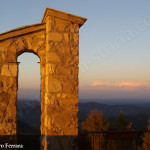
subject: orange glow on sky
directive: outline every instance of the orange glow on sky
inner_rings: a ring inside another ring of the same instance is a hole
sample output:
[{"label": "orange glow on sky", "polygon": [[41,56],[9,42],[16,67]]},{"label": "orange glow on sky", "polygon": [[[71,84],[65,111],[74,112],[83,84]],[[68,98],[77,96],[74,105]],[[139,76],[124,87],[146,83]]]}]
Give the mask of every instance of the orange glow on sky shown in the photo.
[{"label": "orange glow on sky", "polygon": [[145,87],[150,86],[150,83],[148,82],[142,82],[136,81],[138,82],[134,81],[127,81],[113,82],[108,82],[98,81],[94,81],[92,85],[93,86],[98,86],[113,87]]}]

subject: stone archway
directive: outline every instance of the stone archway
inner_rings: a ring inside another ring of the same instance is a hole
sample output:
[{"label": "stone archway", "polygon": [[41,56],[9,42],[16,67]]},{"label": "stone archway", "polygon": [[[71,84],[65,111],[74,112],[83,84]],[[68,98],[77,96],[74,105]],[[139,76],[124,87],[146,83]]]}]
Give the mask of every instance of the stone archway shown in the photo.
[{"label": "stone archway", "polygon": [[[45,136],[64,135],[74,136],[78,135],[78,75],[79,67],[78,69],[79,57],[78,53],[79,37],[79,29],[84,23],[86,19],[78,16],[55,10],[47,8],[41,23],[27,26],[19,28],[0,34],[0,102],[1,106],[0,113],[0,135],[16,135],[16,106],[18,83],[18,67],[17,56],[25,52],[32,52],[39,56],[40,60],[41,76],[41,112],[42,110],[41,119],[41,134]],[[43,143],[45,149],[47,149],[47,139]]]}]

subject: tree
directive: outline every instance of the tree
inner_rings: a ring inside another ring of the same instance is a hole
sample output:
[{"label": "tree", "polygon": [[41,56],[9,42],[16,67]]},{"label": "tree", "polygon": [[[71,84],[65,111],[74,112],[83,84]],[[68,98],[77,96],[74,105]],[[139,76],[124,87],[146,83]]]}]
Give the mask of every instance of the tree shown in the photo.
[{"label": "tree", "polygon": [[[92,132],[106,130],[109,128],[109,124],[103,115],[103,113],[102,112],[98,112],[96,109],[92,111],[90,112],[92,113],[88,114],[87,119],[83,122],[81,127],[82,129],[83,130],[87,130],[85,131]],[[91,138],[92,139],[91,146],[95,145],[94,146],[94,150],[99,150],[99,145],[100,147],[100,149],[103,150],[107,147],[104,147],[104,144],[105,140],[102,134],[100,134],[100,135],[95,133],[94,136],[92,133]],[[99,142],[99,138],[101,139],[100,141],[100,145]],[[93,141],[94,138],[94,143]]]},{"label": "tree", "polygon": [[139,150],[143,150],[141,149],[146,150],[150,150],[150,130],[149,132],[150,128],[150,118],[148,118],[148,124],[147,128],[148,132],[144,133],[143,140],[143,144],[141,148],[139,148]]},{"label": "tree", "polygon": [[120,111],[117,122],[116,126],[118,130],[123,130],[127,129],[128,125],[128,123],[126,117],[123,113],[123,111]]},{"label": "tree", "polygon": [[83,122],[81,127],[83,131],[84,130],[89,131],[89,132],[94,131],[96,131],[107,130],[109,126],[109,124],[103,115],[103,114],[102,112],[98,112],[98,110],[96,109],[94,110],[92,110],[90,114],[89,113],[87,119]]},{"label": "tree", "polygon": [[[132,140],[132,138],[130,139],[126,139],[122,140],[122,139],[114,141],[115,142],[112,142],[115,147],[115,149],[124,150],[131,149],[131,146],[133,150],[136,149],[136,145],[134,137]],[[125,131],[131,130],[132,124],[132,122],[129,123],[129,125],[126,117],[123,112],[124,111],[120,111],[120,112],[117,119],[116,125],[116,129],[119,130],[127,130]]]}]

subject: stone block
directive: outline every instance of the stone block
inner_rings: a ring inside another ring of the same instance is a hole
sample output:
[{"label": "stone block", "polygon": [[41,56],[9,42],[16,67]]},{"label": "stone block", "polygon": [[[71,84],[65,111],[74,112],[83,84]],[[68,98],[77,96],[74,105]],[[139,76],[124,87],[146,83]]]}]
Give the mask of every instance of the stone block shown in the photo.
[{"label": "stone block", "polygon": [[17,77],[18,70],[17,69],[17,65],[16,64],[12,65],[13,64],[10,65],[6,64],[4,65],[3,65],[1,73],[1,75],[8,76],[9,77],[10,76]]},{"label": "stone block", "polygon": [[22,50],[27,49],[27,42],[25,38],[24,37],[22,38],[17,38],[14,40],[14,44],[11,46],[15,46],[13,48],[13,50],[18,52],[18,51]]},{"label": "stone block", "polygon": [[[75,106],[73,105],[78,104],[78,98],[60,98],[59,103],[60,104],[65,104],[69,105],[70,108],[70,104],[71,105]],[[66,93],[66,95],[67,95],[67,94]]]},{"label": "stone block", "polygon": [[48,105],[53,105],[57,103],[57,97],[53,94],[55,93],[50,93],[46,92],[45,95],[45,104]]},{"label": "stone block", "polygon": [[[16,120],[16,106],[10,105],[12,106],[7,106],[6,112],[7,112],[6,116],[5,116],[9,122],[15,122]],[[12,114],[12,112],[13,112],[13,113]]]},{"label": "stone block", "polygon": [[69,46],[67,47],[68,46],[65,47],[61,46],[63,47],[59,47],[58,50],[60,55],[68,57],[68,55],[71,55],[70,51],[70,47]]},{"label": "stone block", "polygon": [[78,47],[79,43],[79,34],[77,33],[70,33],[71,46],[74,47]]},{"label": "stone block", "polygon": [[78,47],[73,48],[72,46],[71,51],[73,55],[79,55],[79,52]]},{"label": "stone block", "polygon": [[79,71],[79,66],[77,65],[75,65],[70,68],[72,68],[71,71],[72,74],[77,81],[78,77]]},{"label": "stone block", "polygon": [[55,123],[57,127],[61,129],[66,128],[68,125],[69,127],[70,121],[70,114],[68,112],[64,111],[65,112],[61,112],[54,115],[54,125]]},{"label": "stone block", "polygon": [[60,63],[61,61],[59,57],[56,53],[52,52],[48,53],[47,52],[46,60],[47,62],[52,63]]},{"label": "stone block", "polygon": [[56,65],[54,64],[46,64],[46,75],[53,75],[55,73]]},{"label": "stone block", "polygon": [[72,64],[79,64],[79,56],[74,56],[72,60]]},{"label": "stone block", "polygon": [[69,81],[65,80],[63,82],[63,93],[68,94],[72,94],[73,92],[74,86],[73,81]]},{"label": "stone block", "polygon": [[5,103],[3,104],[8,105],[10,96],[8,93],[4,93],[4,92],[0,94],[0,103]]},{"label": "stone block", "polygon": [[78,100],[78,94],[67,94],[63,93],[59,93],[55,96],[58,98],[63,99],[75,99],[75,101]]},{"label": "stone block", "polygon": [[69,37],[69,33],[64,33],[64,39],[66,43],[69,43],[70,39]]},{"label": "stone block", "polygon": [[75,31],[74,25],[72,23],[70,26],[70,32],[74,33]]},{"label": "stone block", "polygon": [[7,61],[10,62],[16,62],[16,55],[14,54],[7,54],[6,57]]},{"label": "stone block", "polygon": [[49,95],[47,94],[49,93],[45,93],[45,103],[46,105],[50,105],[51,104]]},{"label": "stone block", "polygon": [[66,27],[70,26],[71,22],[70,24],[69,22],[64,20],[58,19],[55,18],[55,20],[54,31],[59,32],[66,32]]},{"label": "stone block", "polygon": [[56,75],[61,75],[59,74],[63,75],[67,75],[71,74],[71,69],[67,67],[61,66],[57,66],[56,71]]},{"label": "stone block", "polygon": [[[1,123],[0,130],[0,135],[15,135],[16,133],[16,129],[14,128],[14,124],[12,123],[4,122],[6,123]],[[1,133],[3,132],[4,134]],[[4,131],[2,131],[2,130],[3,130]]]},{"label": "stone block", "polygon": [[8,76],[10,77],[5,76],[4,80],[3,78],[4,88],[4,92],[8,92],[11,87],[11,90],[14,85],[14,84],[18,84],[13,81],[17,81],[12,77],[14,76]]},{"label": "stone block", "polygon": [[79,25],[78,24],[74,24],[74,31],[75,33],[79,33]]},{"label": "stone block", "polygon": [[77,24],[71,24],[70,27],[70,32],[73,33],[78,33],[79,31],[79,25]]},{"label": "stone block", "polygon": [[74,128],[70,129],[66,129],[64,133],[64,134],[70,136],[68,135],[73,136],[79,135],[78,134],[78,128]]},{"label": "stone block", "polygon": [[52,129],[52,119],[49,115],[45,115],[45,122],[44,123],[45,127],[49,128],[47,129]]},{"label": "stone block", "polygon": [[1,79],[0,82],[0,94],[2,92],[4,88],[4,85]]},{"label": "stone block", "polygon": [[49,92],[61,92],[62,88],[61,82],[58,80],[50,76],[47,76],[46,79],[46,91]]},{"label": "stone block", "polygon": [[44,50],[45,52],[45,40],[40,40],[42,39],[38,40],[38,41],[34,47],[31,47],[31,49],[34,49],[36,51]]},{"label": "stone block", "polygon": [[48,33],[49,35],[49,39],[47,40],[52,41],[62,41],[63,36],[62,33],[54,32],[50,32]]},{"label": "stone block", "polygon": [[45,50],[43,49],[38,51],[37,52],[37,53],[39,57],[41,62],[44,61],[46,54],[45,55]]},{"label": "stone block", "polygon": [[56,98],[67,98],[69,94],[58,93],[56,96],[58,97]]},{"label": "stone block", "polygon": [[47,114],[51,116],[51,115],[55,114],[55,108],[51,105],[50,104],[47,108]]},{"label": "stone block", "polygon": [[78,44],[79,40],[79,34],[78,33],[74,33],[73,36],[73,40],[75,44]]}]

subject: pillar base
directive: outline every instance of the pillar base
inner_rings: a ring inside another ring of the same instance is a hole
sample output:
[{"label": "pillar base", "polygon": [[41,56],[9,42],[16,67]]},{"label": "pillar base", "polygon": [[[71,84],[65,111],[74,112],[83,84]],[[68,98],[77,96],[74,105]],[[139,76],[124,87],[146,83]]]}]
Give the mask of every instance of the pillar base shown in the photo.
[{"label": "pillar base", "polygon": [[78,150],[77,140],[77,136],[41,136],[41,140],[42,139],[46,138],[46,142],[44,142],[48,144],[46,145],[44,145],[45,149],[42,147],[42,149],[40,150],[46,149],[47,150]]}]

